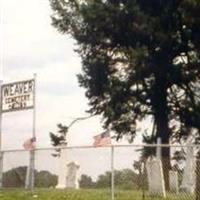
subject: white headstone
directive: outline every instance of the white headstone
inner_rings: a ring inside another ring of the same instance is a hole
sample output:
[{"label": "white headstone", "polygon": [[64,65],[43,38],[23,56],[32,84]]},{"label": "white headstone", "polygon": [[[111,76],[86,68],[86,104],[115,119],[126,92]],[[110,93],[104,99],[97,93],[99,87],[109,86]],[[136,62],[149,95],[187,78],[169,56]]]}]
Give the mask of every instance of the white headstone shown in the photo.
[{"label": "white headstone", "polygon": [[156,155],[157,159],[161,159],[161,138],[157,138],[157,144],[156,151]]},{"label": "white headstone", "polygon": [[146,165],[147,171],[148,180],[149,194],[153,196],[159,196],[166,197],[166,193],[165,189],[164,178],[162,166],[161,160],[156,158],[148,158]]},{"label": "white headstone", "polygon": [[170,170],[169,173],[169,181],[170,191],[177,193],[179,192],[178,179],[178,172],[176,171]]},{"label": "white headstone", "polygon": [[[194,154],[194,148],[192,146],[188,146],[186,152],[186,160],[183,175],[182,183],[181,185],[181,189],[187,192],[193,193],[195,191],[196,177],[195,169],[196,167],[196,162]],[[188,139],[187,145],[192,145],[191,141],[192,140]]]},{"label": "white headstone", "polygon": [[77,163],[73,162],[72,162],[68,164],[67,167],[66,185],[66,189],[67,188],[79,189],[79,185],[77,173],[79,168],[79,165]]},{"label": "white headstone", "polygon": [[66,188],[66,178],[67,172],[66,167],[67,153],[67,149],[63,148],[62,148],[60,153],[59,162],[59,166],[58,179],[58,183],[56,187],[56,188],[61,189]]}]

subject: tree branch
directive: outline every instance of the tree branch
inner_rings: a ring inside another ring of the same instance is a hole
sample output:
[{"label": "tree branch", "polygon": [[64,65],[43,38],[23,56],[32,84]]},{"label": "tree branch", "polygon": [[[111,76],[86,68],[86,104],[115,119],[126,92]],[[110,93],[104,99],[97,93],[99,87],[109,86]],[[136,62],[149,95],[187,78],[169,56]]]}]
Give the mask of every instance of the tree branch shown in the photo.
[{"label": "tree branch", "polygon": [[76,118],[69,124],[68,129],[72,127],[76,122],[88,119],[93,117],[97,114],[93,114],[95,115],[91,115],[86,117],[80,117]]}]

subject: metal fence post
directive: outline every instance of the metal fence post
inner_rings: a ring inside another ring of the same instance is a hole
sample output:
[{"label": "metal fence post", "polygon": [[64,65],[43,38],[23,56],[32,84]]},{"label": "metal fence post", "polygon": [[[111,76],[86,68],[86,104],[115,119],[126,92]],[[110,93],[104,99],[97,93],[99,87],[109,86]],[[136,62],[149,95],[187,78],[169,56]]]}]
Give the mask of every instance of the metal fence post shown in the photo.
[{"label": "metal fence post", "polygon": [[30,173],[30,186],[31,192],[34,188],[35,183],[34,185],[35,182],[35,172],[34,174],[35,168],[35,150],[34,149],[30,151],[30,170],[31,168]]},{"label": "metal fence post", "polygon": [[30,150],[29,153],[29,166],[28,164],[26,174],[25,185],[25,189],[33,190],[34,188],[34,184],[35,176],[34,178],[35,172],[34,174],[35,168],[35,153],[34,151],[36,150]]},{"label": "metal fence post", "polygon": [[197,158],[196,163],[196,200],[200,200],[200,157],[199,159],[200,154]]},{"label": "metal fence post", "polygon": [[2,144],[2,92],[1,90],[3,81],[1,79],[0,81],[0,188],[2,188],[3,176],[3,159]]},{"label": "metal fence post", "polygon": [[115,194],[114,187],[114,146],[111,146],[111,199],[114,200],[115,199],[115,195],[113,194]]},{"label": "metal fence post", "polygon": [[4,152],[0,151],[0,190],[3,186],[3,153]]}]

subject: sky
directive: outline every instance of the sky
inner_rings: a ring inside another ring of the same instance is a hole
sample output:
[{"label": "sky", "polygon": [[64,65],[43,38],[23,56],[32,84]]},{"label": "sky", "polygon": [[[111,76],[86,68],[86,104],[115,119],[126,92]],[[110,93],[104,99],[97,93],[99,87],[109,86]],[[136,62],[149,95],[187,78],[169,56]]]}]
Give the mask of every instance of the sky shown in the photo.
[{"label": "sky", "polygon": [[[34,73],[37,73],[36,98],[36,125],[37,147],[45,147],[50,145],[49,132],[57,132],[56,124],[61,123],[68,125],[74,118],[78,117],[89,116],[84,111],[88,109],[87,104],[87,100],[84,95],[84,89],[79,87],[76,75],[81,72],[81,62],[78,56],[74,51],[75,47],[75,42],[68,36],[59,34],[55,28],[51,26],[51,18],[50,20],[51,11],[48,0],[0,0],[1,14],[1,25],[0,29],[1,49],[1,61],[0,78],[5,83],[32,78]],[[3,149],[21,148],[23,141],[31,136],[32,132],[32,117],[33,119],[32,109],[27,111],[23,111],[3,114],[2,133]],[[99,117],[96,117],[80,122],[74,125],[70,130],[68,138],[69,145],[90,145],[93,141],[93,135],[97,134],[102,131],[102,127]]]},{"label": "sky", "polygon": [[[0,79],[3,83],[7,83],[24,80],[32,79],[35,72],[37,74],[36,87],[36,129],[37,147],[51,147],[49,132],[56,132],[58,122],[67,125],[74,119],[78,117],[83,117],[89,115],[84,111],[88,110],[88,102],[84,94],[85,90],[79,87],[78,81],[76,75],[81,72],[81,60],[73,50],[77,47],[75,41],[67,35],[61,35],[55,28],[51,26],[51,10],[48,0],[0,0]],[[24,111],[3,113],[2,118],[2,150],[15,149],[23,149],[23,145],[24,141],[32,136],[33,110],[28,110]],[[68,160],[75,160],[79,162],[81,166],[81,173],[89,174],[95,177],[100,173],[110,169],[110,149],[79,149],[71,150],[68,155]],[[78,122],[71,127],[68,134],[68,146],[76,146],[93,145],[93,136],[95,136],[103,131],[100,115],[86,120]],[[116,154],[115,163],[118,168],[124,168],[128,167],[132,168],[133,160],[138,158],[138,153],[135,148],[122,148],[116,150]],[[36,158],[36,167],[42,170],[47,169],[55,173],[59,163],[51,155],[52,151],[38,152]],[[27,165],[28,161],[28,152],[19,153],[8,153],[4,158],[4,170],[19,166]],[[141,132],[148,128],[151,128],[149,121],[141,125]],[[134,143],[141,143],[141,137],[138,137]],[[124,141],[120,144],[126,143]]]},{"label": "sky", "polygon": [[[0,32],[0,52],[1,58],[0,79],[5,83],[24,80],[32,78],[34,73],[37,73],[36,92],[36,127],[37,147],[47,147],[51,146],[49,136],[49,132],[56,132],[57,128],[56,124],[61,123],[68,125],[74,118],[87,116],[89,115],[85,112],[88,108],[88,102],[84,94],[84,89],[79,87],[78,81],[76,75],[81,72],[81,60],[73,50],[77,47],[75,41],[67,35],[60,34],[55,28],[51,26],[51,21],[50,16],[52,12],[48,0],[0,0],[0,11],[1,15]],[[2,117],[2,148],[5,149],[21,148],[24,141],[32,135],[32,126],[33,112],[31,110],[8,113],[4,113]],[[93,141],[93,136],[103,132],[101,121],[101,117],[97,116],[77,123],[70,129],[68,136],[68,146],[83,145],[92,145]],[[149,127],[149,123],[142,124],[143,130]]]}]

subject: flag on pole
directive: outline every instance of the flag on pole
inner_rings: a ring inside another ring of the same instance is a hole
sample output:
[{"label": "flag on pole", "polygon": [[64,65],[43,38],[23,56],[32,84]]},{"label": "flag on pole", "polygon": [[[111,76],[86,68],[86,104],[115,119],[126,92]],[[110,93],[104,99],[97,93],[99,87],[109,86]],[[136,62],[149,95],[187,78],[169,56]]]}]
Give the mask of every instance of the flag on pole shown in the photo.
[{"label": "flag on pole", "polygon": [[33,137],[28,139],[23,143],[23,146],[25,150],[31,150],[35,149],[36,145],[36,139],[37,138]]},{"label": "flag on pole", "polygon": [[106,131],[102,133],[93,137],[94,139],[94,141],[93,146],[97,147],[102,146],[110,146],[111,144],[111,139],[109,131]]}]

